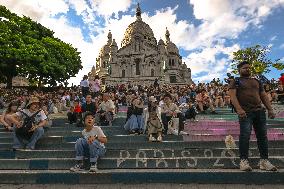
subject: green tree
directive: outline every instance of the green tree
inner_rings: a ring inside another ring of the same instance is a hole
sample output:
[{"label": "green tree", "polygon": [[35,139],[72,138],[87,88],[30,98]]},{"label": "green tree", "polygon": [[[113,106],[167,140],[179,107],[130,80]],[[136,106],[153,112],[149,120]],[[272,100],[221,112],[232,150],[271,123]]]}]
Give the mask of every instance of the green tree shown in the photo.
[{"label": "green tree", "polygon": [[18,75],[26,77],[33,83],[37,83],[40,85],[45,84],[56,85],[56,83],[62,83],[72,77],[82,69],[80,54],[77,49],[53,36],[54,32],[38,23],[25,16],[20,17],[10,11],[3,6],[0,6],[0,81],[7,83],[7,87],[12,87],[12,78]]},{"label": "green tree", "polygon": [[284,64],[280,62],[280,59],[273,61],[267,57],[267,55],[270,51],[270,47],[263,47],[259,45],[255,45],[257,46],[250,47],[243,49],[237,51],[233,53],[233,58],[231,66],[234,74],[238,74],[238,71],[237,66],[240,62],[244,61],[248,61],[250,63],[252,75],[264,74],[270,72],[272,67],[273,67],[279,70],[283,70],[284,68]]}]

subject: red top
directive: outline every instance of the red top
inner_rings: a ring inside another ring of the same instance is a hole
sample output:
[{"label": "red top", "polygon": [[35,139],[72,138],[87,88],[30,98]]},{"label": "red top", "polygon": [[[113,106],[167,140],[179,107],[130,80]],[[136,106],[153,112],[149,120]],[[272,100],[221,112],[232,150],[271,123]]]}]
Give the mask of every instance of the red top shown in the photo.
[{"label": "red top", "polygon": [[81,107],[82,106],[78,105],[74,107],[74,112],[78,113],[82,112]]},{"label": "red top", "polygon": [[284,84],[284,75],[280,77],[279,80],[283,86]]}]

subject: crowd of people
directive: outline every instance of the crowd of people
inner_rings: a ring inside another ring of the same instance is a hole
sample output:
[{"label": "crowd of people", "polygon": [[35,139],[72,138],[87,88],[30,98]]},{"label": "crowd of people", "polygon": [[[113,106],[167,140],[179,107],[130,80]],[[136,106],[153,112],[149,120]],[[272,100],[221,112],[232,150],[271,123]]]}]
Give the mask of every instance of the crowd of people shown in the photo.
[{"label": "crowd of people", "polygon": [[[150,142],[156,141],[163,142],[163,136],[171,134],[178,135],[184,135],[188,134],[184,130],[184,124],[187,119],[197,123],[197,114],[218,114],[217,108],[233,108],[231,102],[230,86],[229,84],[234,78],[229,74],[224,83],[218,79],[214,79],[208,83],[201,83],[184,86],[161,85],[156,79],[153,85],[147,86],[132,84],[123,84],[116,86],[106,86],[102,88],[98,75],[93,81],[89,81],[87,76],[85,76],[78,87],[67,88],[61,87],[47,91],[29,90],[24,88],[6,89],[0,89],[0,108],[5,109],[0,117],[0,124],[9,131],[13,133],[13,150],[25,148],[32,150],[35,149],[36,143],[44,134],[44,127],[51,124],[51,119],[53,114],[66,114],[69,124],[75,124],[79,127],[85,127],[83,133],[83,138],[78,139],[76,143],[76,159],[79,162],[72,168],[73,172],[82,168],[82,154],[84,148],[91,148],[100,149],[100,153],[93,154],[92,162],[93,164],[92,169],[95,173],[97,169],[96,164],[97,159],[100,155],[104,154],[104,150],[97,147],[103,145],[107,140],[105,135],[99,127],[92,127],[93,124],[98,126],[107,125],[111,126],[116,114],[121,106],[127,106],[127,116],[124,129],[128,131],[130,135],[145,135]],[[284,74],[282,74],[278,81],[274,80],[264,83],[264,89],[268,97],[270,102],[280,103],[284,103]],[[86,144],[92,144],[92,147]]]}]

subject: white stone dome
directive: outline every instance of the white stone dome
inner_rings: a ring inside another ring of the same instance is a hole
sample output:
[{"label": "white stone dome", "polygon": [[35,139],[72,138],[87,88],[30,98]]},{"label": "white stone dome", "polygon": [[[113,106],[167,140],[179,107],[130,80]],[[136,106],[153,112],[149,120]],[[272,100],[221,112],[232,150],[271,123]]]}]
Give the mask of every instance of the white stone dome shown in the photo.
[{"label": "white stone dome", "polygon": [[156,46],[157,45],[157,41],[152,30],[149,25],[142,21],[141,14],[141,10],[138,3],[138,6],[136,12],[136,21],[135,21],[128,26],[124,34],[124,37],[121,44],[122,44],[122,47],[129,45],[137,39],[139,39],[147,42],[151,44]]}]

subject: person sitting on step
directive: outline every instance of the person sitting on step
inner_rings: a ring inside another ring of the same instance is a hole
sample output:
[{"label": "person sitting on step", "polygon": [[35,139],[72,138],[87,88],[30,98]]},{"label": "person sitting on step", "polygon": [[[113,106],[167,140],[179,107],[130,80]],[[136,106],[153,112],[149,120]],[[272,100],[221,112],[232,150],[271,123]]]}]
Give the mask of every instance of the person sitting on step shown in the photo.
[{"label": "person sitting on step", "polygon": [[81,116],[79,117],[80,119],[81,120],[77,121],[77,125],[78,127],[82,127],[83,126],[83,122],[82,119],[85,115],[86,112],[90,112],[94,115],[95,115],[98,108],[97,109],[97,105],[96,103],[92,101],[92,97],[91,94],[87,94],[86,97],[86,102],[83,103],[81,108],[81,112],[82,112]]},{"label": "person sitting on step", "polygon": [[13,131],[13,128],[14,124],[10,121],[10,117],[15,113],[16,113],[19,105],[17,101],[13,101],[11,102],[10,102],[7,108],[3,113],[4,114],[0,115],[0,124],[4,124],[2,125],[9,131]]},{"label": "person sitting on step", "polygon": [[[156,98],[154,96],[150,96],[152,97],[149,97],[149,101],[148,110],[149,116],[147,122],[147,128],[149,137],[149,141],[151,142],[155,141],[162,142],[162,136],[163,126],[161,122],[161,120],[159,114],[158,106]],[[153,136],[153,135],[157,135],[157,139]]]},{"label": "person sitting on step", "polygon": [[77,123],[78,119],[80,119],[82,115],[81,114],[82,112],[81,107],[79,103],[79,100],[75,100],[73,106],[70,107],[70,111],[67,113],[68,119],[68,120],[70,124]]},{"label": "person sitting on step", "polygon": [[[164,128],[164,134],[172,134],[176,135],[181,134],[188,134],[182,130],[184,130],[184,123],[185,119],[181,112],[176,104],[172,102],[172,98],[171,94],[168,93],[164,95],[163,104],[161,104],[161,117]],[[179,120],[178,128],[174,128],[170,130],[168,130],[168,127],[169,123],[172,119],[177,117]]]},{"label": "person sitting on step", "polygon": [[209,107],[210,109],[212,114],[217,114],[217,113],[214,108],[212,100],[211,100],[209,95],[207,93],[205,89],[203,89],[200,91],[201,92],[197,94],[196,99],[198,106],[199,109],[201,114],[206,114],[205,110],[206,111]]},{"label": "person sitting on step", "polygon": [[131,103],[132,105],[131,110],[131,114],[129,118],[124,126],[124,127],[131,135],[138,134],[143,134],[144,130],[144,121],[143,117],[144,103],[140,97],[137,97],[133,99]]},{"label": "person sitting on step", "polygon": [[26,109],[17,112],[10,117],[11,122],[15,124],[16,126],[13,131],[13,149],[15,150],[24,148],[25,142],[26,141],[27,143],[26,148],[31,150],[35,149],[35,145],[38,140],[42,137],[44,133],[44,129],[43,128],[47,123],[47,117],[44,112],[44,111],[40,109],[40,102],[37,97],[32,97],[27,105]]},{"label": "person sitting on step", "polygon": [[98,172],[97,163],[98,159],[104,155],[106,151],[105,146],[104,144],[107,143],[107,138],[104,133],[100,127],[94,125],[95,121],[93,113],[89,112],[87,112],[83,120],[84,120],[84,124],[85,128],[82,132],[82,137],[77,140],[75,145],[76,157],[77,158],[75,158],[77,162],[75,166],[70,168],[70,171],[74,172],[83,171],[84,169],[84,162],[83,164],[84,157],[88,157],[90,160],[90,167],[89,171],[92,172]]},{"label": "person sitting on step", "polygon": [[96,115],[96,121],[101,125],[107,125],[112,126],[112,123],[114,115],[115,107],[114,103],[110,98],[110,97],[109,93],[104,93],[103,96],[103,100],[100,104],[98,108],[99,110]]},{"label": "person sitting on step", "polygon": [[188,100],[188,102],[182,106],[179,107],[182,108],[183,113],[184,111],[184,116],[185,118],[190,120],[194,122],[198,122],[197,118],[196,120],[197,110],[195,104],[190,100]]}]

